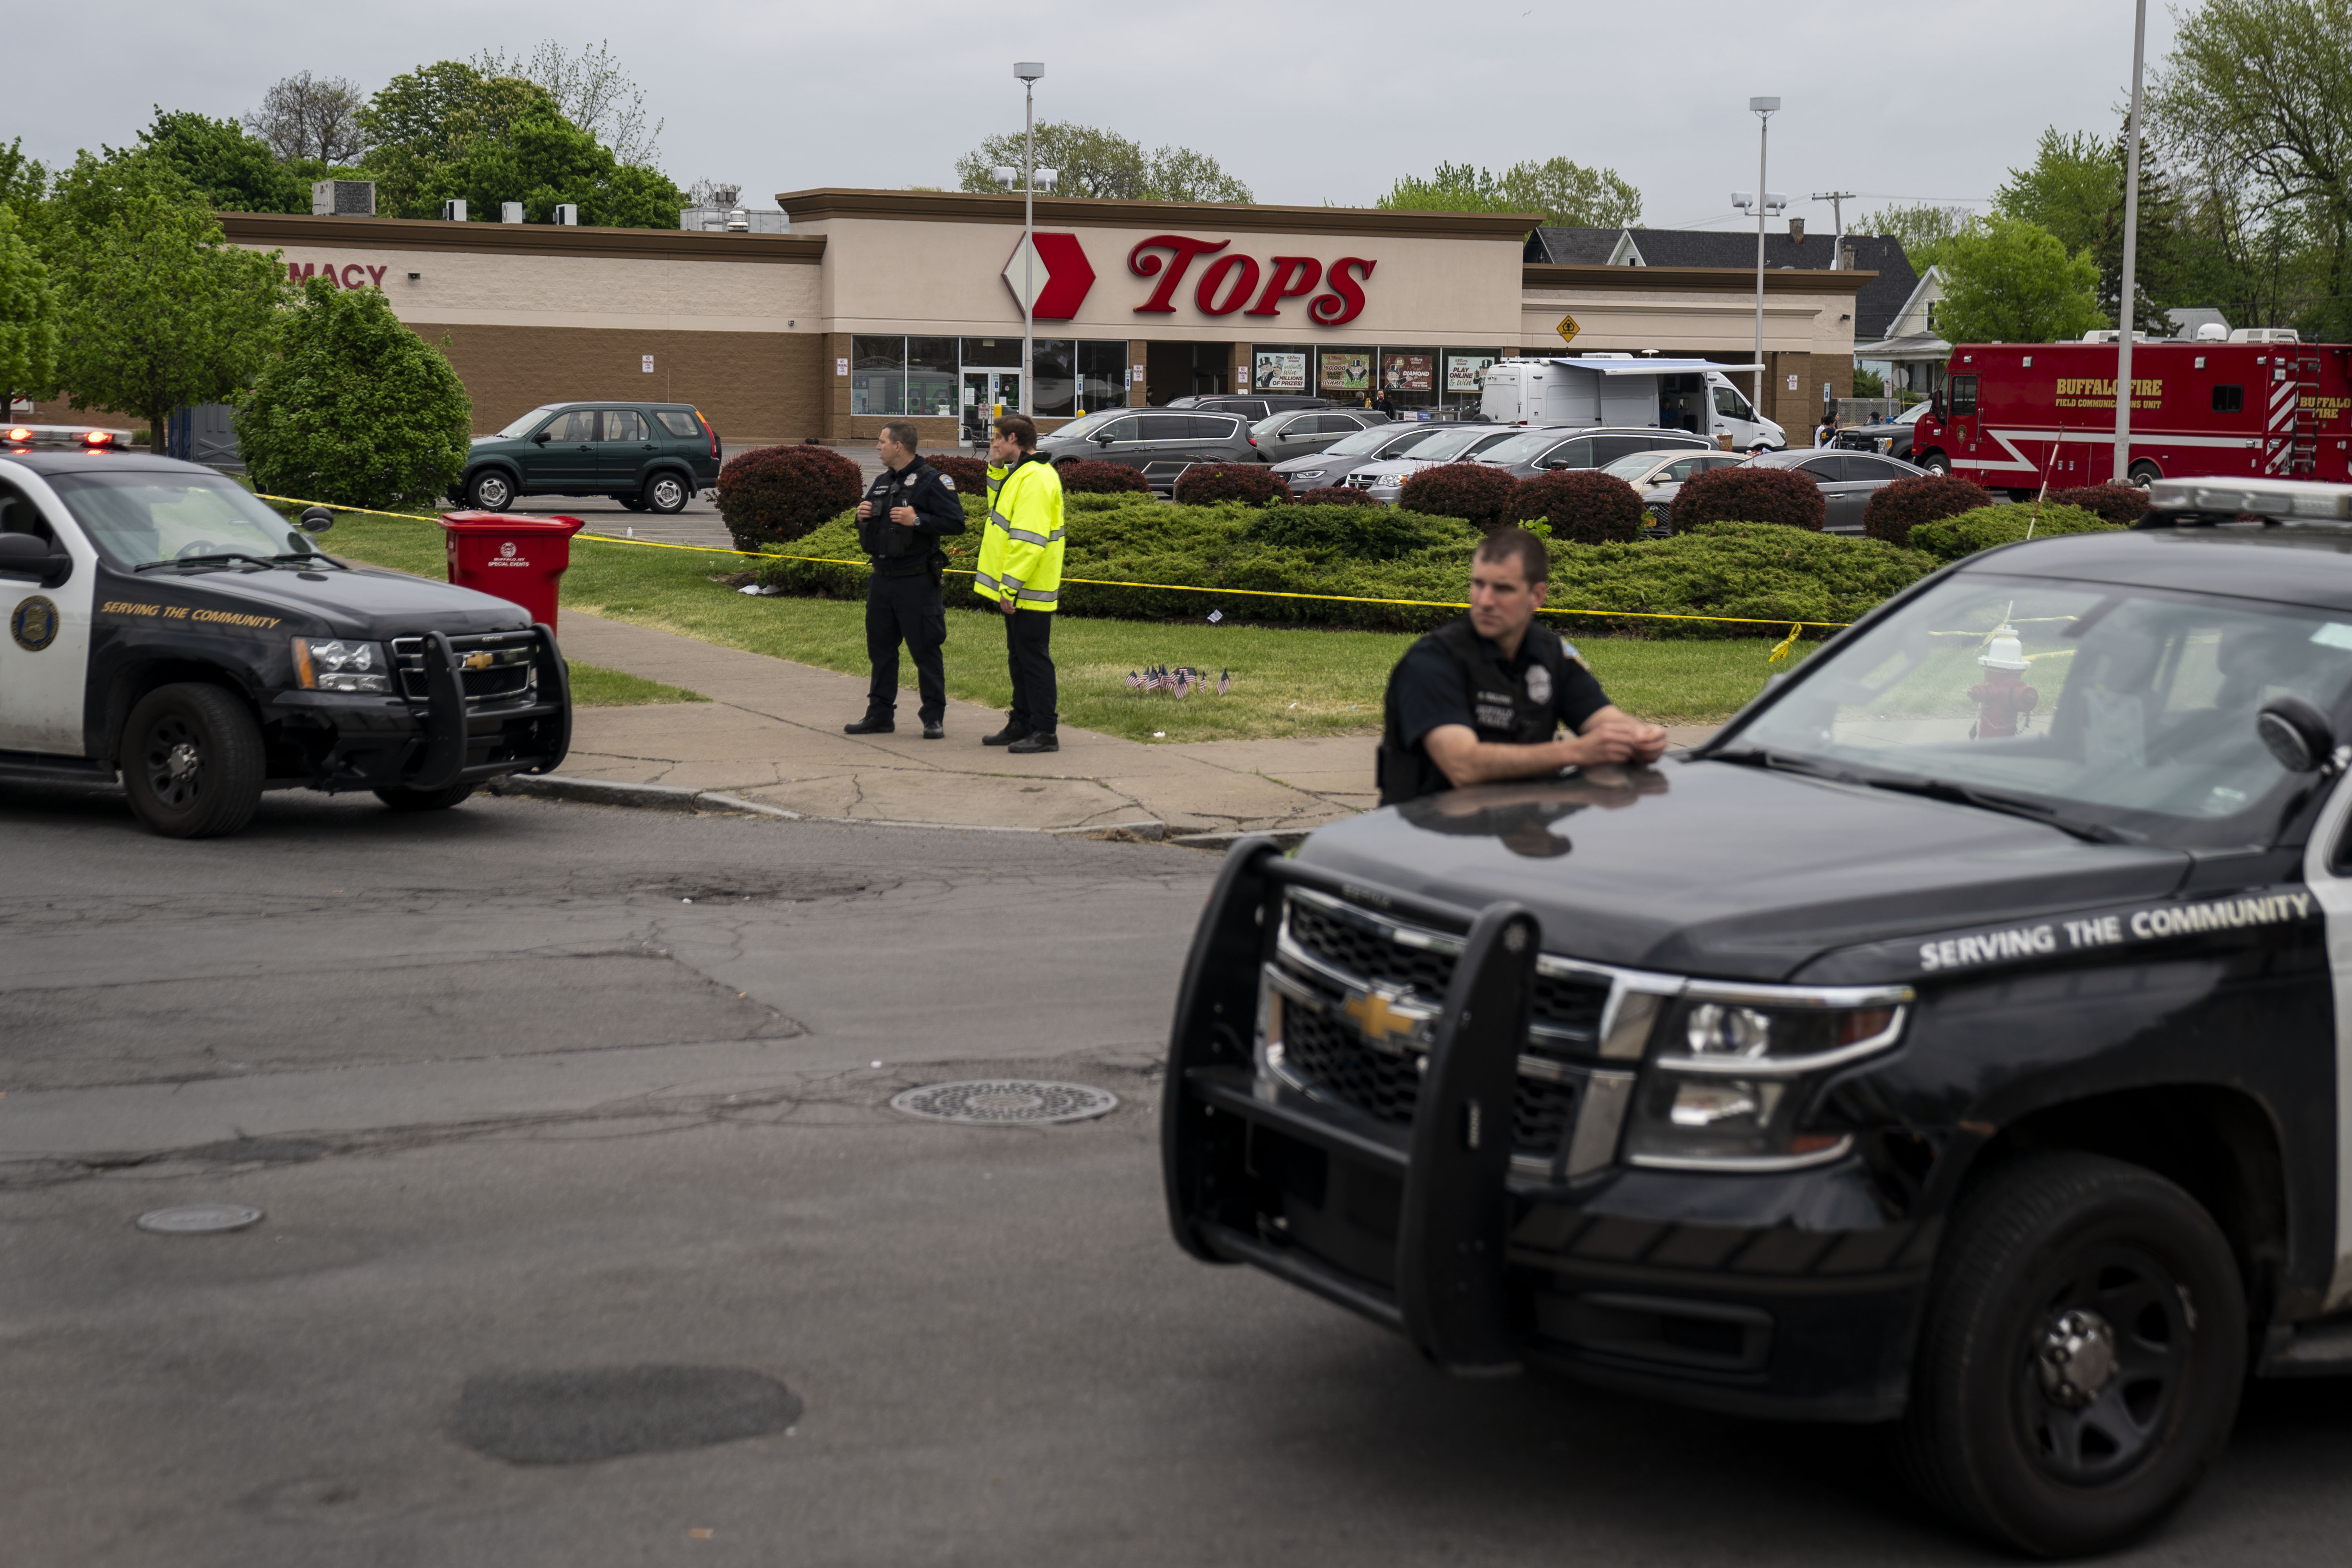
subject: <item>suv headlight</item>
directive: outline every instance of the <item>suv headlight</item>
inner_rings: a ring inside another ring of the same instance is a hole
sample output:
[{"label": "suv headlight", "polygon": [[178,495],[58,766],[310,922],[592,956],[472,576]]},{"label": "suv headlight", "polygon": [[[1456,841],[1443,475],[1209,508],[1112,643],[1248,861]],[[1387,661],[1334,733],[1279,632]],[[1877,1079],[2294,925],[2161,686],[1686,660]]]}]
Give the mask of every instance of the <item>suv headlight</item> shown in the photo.
[{"label": "suv headlight", "polygon": [[293,659],[299,686],[304,689],[345,693],[390,694],[394,690],[393,666],[383,645],[375,641],[292,638]]},{"label": "suv headlight", "polygon": [[1633,1164],[1693,1169],[1779,1169],[1822,1163],[1843,1156],[1851,1143],[1850,1134],[1809,1129],[1803,1123],[1824,1078],[1856,1060],[1891,1049],[1900,1038],[1912,993],[1906,987],[1828,989],[1811,993],[1765,991],[1685,995],[1668,1012],[1641,1084],[1626,1134],[1625,1157]]}]

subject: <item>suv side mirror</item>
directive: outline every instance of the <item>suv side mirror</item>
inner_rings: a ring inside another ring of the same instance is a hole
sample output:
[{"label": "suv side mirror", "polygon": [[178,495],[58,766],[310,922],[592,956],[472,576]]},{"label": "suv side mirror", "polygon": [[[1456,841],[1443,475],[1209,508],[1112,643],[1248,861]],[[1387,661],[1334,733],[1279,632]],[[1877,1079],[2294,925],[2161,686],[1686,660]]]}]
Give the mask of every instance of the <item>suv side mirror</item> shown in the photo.
[{"label": "suv side mirror", "polygon": [[326,532],[333,526],[334,519],[332,511],[324,506],[314,505],[305,509],[299,515],[299,521],[303,530],[314,534]]},{"label": "suv side mirror", "polygon": [[539,445],[544,445],[551,439],[550,431],[543,429],[533,435],[530,438],[533,443]]},{"label": "suv side mirror", "polygon": [[0,533],[0,577],[33,579],[44,586],[53,587],[66,581],[72,569],[72,558],[58,544],[31,534]]},{"label": "suv side mirror", "polygon": [[2305,699],[2290,693],[2275,697],[2263,704],[2256,718],[2257,731],[2271,754],[2290,773],[2312,772],[2329,760],[2336,747],[2332,729],[2326,716]]},{"label": "suv side mirror", "polygon": [[1111,444],[1114,438],[1109,430],[1105,430],[1095,437],[1096,441],[1102,447],[1107,447]]}]

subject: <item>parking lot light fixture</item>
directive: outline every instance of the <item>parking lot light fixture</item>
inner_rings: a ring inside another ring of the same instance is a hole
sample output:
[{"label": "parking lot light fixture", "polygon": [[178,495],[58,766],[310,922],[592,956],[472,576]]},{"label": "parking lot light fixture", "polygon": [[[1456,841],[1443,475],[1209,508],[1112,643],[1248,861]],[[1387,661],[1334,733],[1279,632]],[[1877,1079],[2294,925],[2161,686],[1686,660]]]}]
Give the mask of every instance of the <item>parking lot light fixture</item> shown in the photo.
[{"label": "parking lot light fixture", "polygon": [[1023,61],[1014,64],[1014,75],[1024,83],[1024,146],[1023,177],[1024,206],[1023,271],[1024,337],[1021,365],[1020,412],[1034,416],[1034,321],[1035,250],[1034,244],[1034,199],[1036,178],[1034,141],[1034,83],[1045,73],[1043,62]]},{"label": "parking lot light fixture", "polygon": [[1765,416],[1761,393],[1765,382],[1763,339],[1766,214],[1770,204],[1767,171],[1769,117],[1781,108],[1781,100],[1776,96],[1758,96],[1750,98],[1748,109],[1759,117],[1759,167],[1755,205],[1758,225],[1755,319],[1755,416],[1760,421]]}]

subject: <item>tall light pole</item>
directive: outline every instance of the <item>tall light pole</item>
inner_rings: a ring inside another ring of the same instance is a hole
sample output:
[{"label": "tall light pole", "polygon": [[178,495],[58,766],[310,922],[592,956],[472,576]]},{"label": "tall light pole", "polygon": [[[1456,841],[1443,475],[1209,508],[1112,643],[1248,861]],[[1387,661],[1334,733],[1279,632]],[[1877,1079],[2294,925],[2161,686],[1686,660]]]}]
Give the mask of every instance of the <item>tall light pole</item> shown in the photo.
[{"label": "tall light pole", "polygon": [[2146,0],[2136,0],[2132,91],[2127,132],[2126,184],[2118,307],[2121,331],[2118,344],[2113,477],[2116,483],[2128,483],[2133,345],[2137,300],[2136,252],[2146,8]]},{"label": "tall light pole", "polygon": [[1767,177],[1769,115],[1781,108],[1781,100],[1776,96],[1751,97],[1748,109],[1759,117],[1759,172],[1756,193],[1758,228],[1755,321],[1755,414],[1759,420],[1765,417],[1761,392],[1765,375],[1763,354],[1764,286],[1766,234],[1766,216],[1769,204]]},{"label": "tall light pole", "polygon": [[1024,83],[1024,158],[1023,174],[1024,210],[1023,271],[1024,338],[1021,364],[1021,414],[1031,415],[1034,409],[1034,192],[1035,171],[1034,150],[1034,83],[1045,74],[1043,62],[1023,61],[1014,63],[1014,75]]}]

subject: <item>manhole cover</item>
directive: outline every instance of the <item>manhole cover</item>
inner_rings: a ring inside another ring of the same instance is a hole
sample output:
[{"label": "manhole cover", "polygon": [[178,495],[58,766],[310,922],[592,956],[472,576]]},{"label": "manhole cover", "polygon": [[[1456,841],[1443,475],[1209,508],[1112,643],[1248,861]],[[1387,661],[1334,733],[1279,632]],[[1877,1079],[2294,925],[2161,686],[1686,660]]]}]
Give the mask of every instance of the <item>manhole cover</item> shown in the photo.
[{"label": "manhole cover", "polygon": [[634,1454],[693,1448],[787,1429],[798,1422],[803,1401],[774,1378],[742,1368],[651,1365],[614,1369],[479,1375],[467,1380],[449,1429],[455,1439],[485,1454],[518,1464],[551,1465],[587,1463]]},{"label": "manhole cover", "polygon": [[966,1124],[1052,1123],[1074,1121],[1102,1116],[1118,1107],[1118,1097],[1108,1091],[1076,1083],[1010,1079],[982,1079],[936,1084],[902,1091],[890,1101],[892,1109],[917,1118]]},{"label": "manhole cover", "polygon": [[136,1221],[138,1228],[153,1233],[175,1235],[216,1233],[240,1230],[260,1222],[264,1212],[249,1206],[223,1204],[199,1204],[162,1208],[141,1215]]}]

